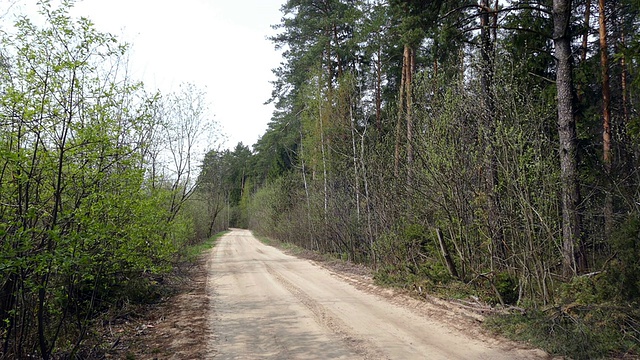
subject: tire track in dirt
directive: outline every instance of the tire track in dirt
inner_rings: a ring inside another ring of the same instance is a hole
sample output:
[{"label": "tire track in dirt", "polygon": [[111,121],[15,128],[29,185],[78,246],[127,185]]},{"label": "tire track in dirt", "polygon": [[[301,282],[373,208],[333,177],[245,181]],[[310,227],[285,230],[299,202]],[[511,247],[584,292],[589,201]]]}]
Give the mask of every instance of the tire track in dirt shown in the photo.
[{"label": "tire track in dirt", "polygon": [[376,349],[375,345],[365,342],[367,341],[351,333],[347,325],[324,307],[299,288],[285,278],[270,266],[266,265],[266,270],[280,283],[297,299],[313,313],[317,323],[325,327],[340,337],[343,342],[357,354],[361,356],[365,359],[388,359],[383,353]]},{"label": "tire track in dirt", "polygon": [[275,261],[272,254],[263,254],[271,249],[246,236],[235,235],[222,238],[212,253],[209,265],[209,293],[212,298],[212,308],[210,314],[210,330],[214,335],[210,338],[208,359],[358,359],[363,358],[341,341],[339,336],[320,324],[316,319],[314,314],[267,269],[268,262]]}]

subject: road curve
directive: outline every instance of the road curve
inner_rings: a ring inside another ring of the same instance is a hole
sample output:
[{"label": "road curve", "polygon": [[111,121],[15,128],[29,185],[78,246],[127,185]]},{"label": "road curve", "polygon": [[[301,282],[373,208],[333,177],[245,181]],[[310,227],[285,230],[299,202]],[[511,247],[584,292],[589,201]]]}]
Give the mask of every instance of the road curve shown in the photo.
[{"label": "road curve", "polygon": [[261,243],[245,230],[233,230],[218,241],[209,258],[208,290],[211,301],[209,359],[536,359],[543,358],[540,351],[509,348],[508,343],[474,339],[445,324],[430,319],[411,309],[355,287],[328,270],[309,261],[289,256],[274,248]]}]

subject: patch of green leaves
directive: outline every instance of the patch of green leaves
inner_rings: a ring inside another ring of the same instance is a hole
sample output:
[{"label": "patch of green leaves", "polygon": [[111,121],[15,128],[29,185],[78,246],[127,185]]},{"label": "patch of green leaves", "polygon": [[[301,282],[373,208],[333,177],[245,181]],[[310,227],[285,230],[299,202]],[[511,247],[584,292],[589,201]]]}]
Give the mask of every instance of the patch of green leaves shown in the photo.
[{"label": "patch of green leaves", "polygon": [[635,309],[604,305],[582,306],[573,304],[566,306],[551,307],[544,310],[535,310],[522,314],[499,315],[488,318],[485,323],[487,327],[504,335],[514,340],[526,341],[555,355],[564,355],[577,360],[582,359],[596,359],[613,357],[617,356],[638,354],[640,334],[637,329],[640,324],[640,312]]}]

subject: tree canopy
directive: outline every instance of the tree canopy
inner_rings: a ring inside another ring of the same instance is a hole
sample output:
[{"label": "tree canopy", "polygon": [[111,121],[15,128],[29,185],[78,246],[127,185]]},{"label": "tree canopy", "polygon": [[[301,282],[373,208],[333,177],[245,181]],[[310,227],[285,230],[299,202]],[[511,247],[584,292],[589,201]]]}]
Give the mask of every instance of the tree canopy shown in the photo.
[{"label": "tree canopy", "polygon": [[[379,280],[422,288],[449,285],[458,281],[482,288],[498,305],[523,304],[536,308],[569,302],[592,306],[583,299],[636,302],[638,261],[621,254],[637,253],[638,185],[638,67],[637,50],[640,7],[633,1],[479,1],[313,0],[287,2],[283,7],[283,19],[272,41],[285,52],[272,97],[278,108],[265,134],[253,148],[252,203],[246,210],[250,227],[259,233],[376,267]],[[570,295],[563,290],[587,281],[593,290]],[[621,348],[634,347],[620,340]]]}]

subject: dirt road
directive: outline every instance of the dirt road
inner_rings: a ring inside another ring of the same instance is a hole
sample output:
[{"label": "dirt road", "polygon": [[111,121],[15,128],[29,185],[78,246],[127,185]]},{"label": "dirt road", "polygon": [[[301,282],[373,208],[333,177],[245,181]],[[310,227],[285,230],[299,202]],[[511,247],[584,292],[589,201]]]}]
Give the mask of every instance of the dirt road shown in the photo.
[{"label": "dirt road", "polygon": [[[310,261],[292,257],[259,242],[248,231],[234,230],[219,240],[211,255],[207,287],[211,301],[210,335],[208,358],[213,359],[539,359],[545,356],[541,351],[523,349],[512,343],[495,339],[478,332],[460,331],[441,319],[435,320],[426,316],[424,311],[408,302],[393,301],[364,286],[358,286],[358,280],[343,274],[334,273]],[[433,315],[438,309],[431,309]]]}]

